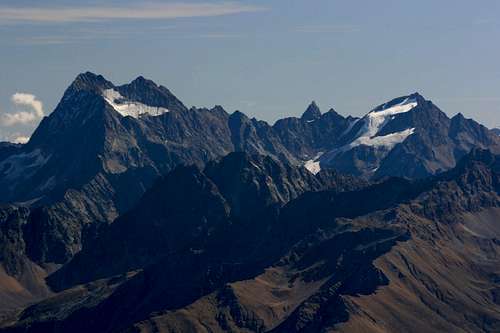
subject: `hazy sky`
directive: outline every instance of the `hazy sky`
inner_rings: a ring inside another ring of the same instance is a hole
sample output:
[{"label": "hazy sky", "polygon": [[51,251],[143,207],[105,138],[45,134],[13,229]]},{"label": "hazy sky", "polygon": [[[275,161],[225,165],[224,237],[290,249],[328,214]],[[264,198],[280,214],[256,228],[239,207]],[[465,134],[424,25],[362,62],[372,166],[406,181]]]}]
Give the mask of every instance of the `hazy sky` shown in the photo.
[{"label": "hazy sky", "polygon": [[316,100],[324,112],[332,106],[341,114],[361,116],[379,104],[394,97],[418,91],[450,115],[460,112],[490,127],[500,126],[500,0],[422,0],[418,1],[394,0],[338,1],[334,0],[202,1],[51,1],[1,0],[0,5],[0,139],[12,139],[28,136],[40,120],[42,112],[46,115],[52,111],[67,86],[78,73],[89,70],[103,75],[116,84],[128,82],[140,74],[166,86],[189,106],[212,106],[219,103],[231,112],[238,109],[252,116],[272,122],[280,117],[300,115],[311,100]]}]

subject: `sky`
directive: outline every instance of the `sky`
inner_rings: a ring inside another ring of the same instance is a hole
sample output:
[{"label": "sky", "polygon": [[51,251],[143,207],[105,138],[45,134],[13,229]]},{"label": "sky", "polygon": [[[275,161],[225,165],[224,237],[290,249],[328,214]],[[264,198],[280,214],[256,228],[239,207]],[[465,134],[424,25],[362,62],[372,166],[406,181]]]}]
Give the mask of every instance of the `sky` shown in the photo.
[{"label": "sky", "polygon": [[500,1],[430,0],[411,1],[407,0],[341,0],[171,1],[87,1],[65,1],[1,0],[0,5],[0,140],[25,142],[44,115],[50,114],[59,101],[65,89],[80,72],[89,71],[101,74],[116,84],[128,83],[140,74],[167,87],[188,106],[209,107],[220,104],[229,112],[239,110],[250,116],[271,122],[287,116],[299,116],[313,99],[323,111],[333,108],[342,115],[362,116],[378,105],[398,96],[419,92],[451,116],[459,112],[490,127],[500,127]]}]

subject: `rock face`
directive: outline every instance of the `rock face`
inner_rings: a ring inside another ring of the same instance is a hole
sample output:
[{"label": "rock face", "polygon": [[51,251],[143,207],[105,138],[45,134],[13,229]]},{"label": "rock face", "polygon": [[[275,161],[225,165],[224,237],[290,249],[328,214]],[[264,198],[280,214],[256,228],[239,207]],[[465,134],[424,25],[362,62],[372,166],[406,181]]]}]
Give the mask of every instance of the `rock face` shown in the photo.
[{"label": "rock face", "polygon": [[[207,240],[215,230],[228,228],[235,225],[246,223],[250,216],[266,215],[269,211],[280,207],[304,193],[329,189],[333,191],[344,191],[366,186],[365,182],[346,176],[339,175],[334,172],[323,172],[315,177],[305,169],[285,165],[270,158],[242,153],[232,153],[216,162],[210,162],[203,171],[194,166],[177,168],[154,184],[134,208],[119,218],[105,230],[101,230],[99,238],[89,243],[72,261],[48,279],[54,289],[62,289],[81,283],[141,268],[163,256],[187,249],[197,252],[202,251]],[[261,229],[257,226],[248,225],[247,233],[251,234]]]},{"label": "rock face", "polygon": [[43,299],[51,294],[50,290],[45,286],[44,279],[48,273],[53,272],[55,267],[40,267],[30,260],[28,256],[28,247],[27,240],[23,239],[23,230],[27,225],[29,218],[29,209],[22,207],[18,207],[11,205],[4,205],[0,207],[0,309],[5,310],[0,313],[0,322],[2,322],[2,317],[4,311],[13,311],[31,301]]},{"label": "rock face", "polygon": [[[99,75],[88,72],[79,75],[65,92],[54,112],[44,118],[27,144],[0,143],[0,217],[0,298],[0,310],[11,310],[46,297],[57,290],[54,300],[25,312],[22,319],[42,325],[75,325],[84,317],[82,306],[108,313],[112,307],[122,303],[130,309],[112,315],[121,322],[126,311],[138,311],[123,325],[150,325],[151,311],[180,311],[193,302],[222,302],[228,311],[209,314],[223,317],[215,330],[289,330],[293,327],[307,327],[304,317],[326,316],[314,312],[320,302],[335,294],[333,304],[343,310],[334,322],[344,321],[349,311],[340,295],[369,294],[378,286],[388,282],[373,263],[414,230],[395,222],[395,227],[381,222],[372,231],[369,226],[338,222],[338,218],[356,219],[414,200],[425,194],[430,199],[411,206],[411,218],[435,221],[459,219],[454,210],[472,215],[495,206],[497,198],[491,194],[497,180],[495,156],[476,151],[469,158],[474,167],[456,162],[475,148],[486,148],[495,153],[499,153],[500,139],[494,132],[461,115],[449,118],[431,102],[416,94],[398,98],[379,106],[362,118],[344,117],[332,109],[323,114],[314,101],[300,118],[284,118],[271,125],[237,111],[229,115],[222,107],[188,108],[168,89],[142,77],[119,87]],[[284,310],[269,309],[263,314],[232,306],[239,293],[230,288],[221,289],[227,284],[255,279],[267,269],[278,274],[279,282],[266,274],[261,277],[277,287],[294,273],[313,283],[283,289],[298,298]],[[309,250],[290,258],[290,251],[300,243],[315,253],[324,246],[332,255],[321,259],[329,264],[323,277],[332,283],[328,292],[318,280],[308,280],[298,268],[302,262]],[[154,295],[137,310],[132,305],[130,295],[145,291],[151,281],[161,284],[161,278],[169,281],[159,294],[173,298],[167,302]],[[363,267],[359,272],[350,263],[331,265],[347,255]],[[335,287],[339,283],[346,284],[366,276],[370,280],[366,289],[361,282],[349,287]],[[59,308],[55,321],[44,320],[52,316],[50,303]],[[345,245],[346,253],[330,246],[337,241]],[[370,249],[364,260],[357,247]],[[385,179],[391,175],[420,180]],[[98,319],[90,331],[103,328]],[[106,283],[113,275],[121,275],[120,279]],[[302,304],[310,297],[317,299],[308,305]],[[455,194],[468,200],[451,200]],[[178,271],[180,276],[171,276],[166,272]],[[77,302],[67,295],[79,294]],[[312,245],[306,242],[306,237],[313,237]],[[191,281],[180,279],[189,273]]]},{"label": "rock face", "polygon": [[[5,332],[87,332],[148,331],[169,332],[220,332],[241,331],[245,332],[386,331],[430,332],[442,330],[473,332],[490,332],[500,327],[499,304],[495,295],[500,286],[497,279],[500,227],[500,158],[487,151],[476,150],[467,156],[453,169],[438,176],[416,181],[389,179],[377,184],[315,192],[304,192],[304,184],[318,189],[325,185],[312,175],[289,177],[286,168],[271,160],[233,154],[201,171],[192,167],[177,168],[158,182],[129,213],[120,218],[95,240],[94,245],[48,279],[64,289],[79,281],[70,282],[69,277],[87,276],[83,280],[110,281],[96,287],[95,282],[65,290],[48,300],[27,308],[18,316],[16,325],[6,328]],[[91,263],[99,260],[106,267],[113,264],[105,257],[107,250],[117,261],[115,270],[107,271]],[[187,193],[196,196],[194,210],[184,204]],[[218,182],[218,171],[237,181],[226,184]],[[256,198],[254,206],[243,209],[240,202]],[[264,169],[268,180],[258,182]],[[285,193],[295,193],[284,203]],[[277,175],[268,171],[276,168],[281,170]],[[129,270],[137,273],[114,275]]]}]

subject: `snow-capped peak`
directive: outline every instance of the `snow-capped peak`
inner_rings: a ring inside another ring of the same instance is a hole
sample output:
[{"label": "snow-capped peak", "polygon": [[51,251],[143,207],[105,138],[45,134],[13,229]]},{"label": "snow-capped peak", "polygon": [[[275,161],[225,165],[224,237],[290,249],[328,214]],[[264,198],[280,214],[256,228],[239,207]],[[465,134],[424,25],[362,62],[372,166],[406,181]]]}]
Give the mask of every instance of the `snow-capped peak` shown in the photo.
[{"label": "snow-capped peak", "polygon": [[119,113],[124,116],[130,116],[136,118],[146,115],[157,116],[169,112],[168,108],[150,106],[136,101],[129,100],[121,95],[118,91],[113,88],[109,89],[102,90],[102,95],[105,100],[113,109]]},{"label": "snow-capped peak", "polygon": [[386,104],[368,113],[363,119],[364,125],[358,133],[357,137],[373,137],[384,127],[386,123],[392,119],[395,115],[408,112],[418,105],[418,102],[413,98],[408,97],[401,102],[397,104],[386,107],[385,108]]},{"label": "snow-capped peak", "polygon": [[[415,128],[410,127],[398,132],[389,133],[384,135],[379,134],[386,124],[393,120],[397,115],[409,112],[418,105],[418,95],[410,95],[410,96],[398,98],[382,105],[372,110],[362,118],[354,121],[348,128],[345,134],[351,138],[348,142],[324,155],[322,159],[331,159],[339,154],[349,151],[359,146],[367,146],[375,148],[381,154],[385,154],[390,151],[398,144],[404,142],[407,138],[415,133]],[[308,166],[314,166],[315,160],[309,161]],[[355,127],[357,132],[352,136]]]},{"label": "snow-capped peak", "polygon": [[382,136],[377,136],[377,135],[389,121],[393,119],[395,115],[408,112],[418,105],[417,99],[410,97],[408,97],[398,103],[394,104],[387,103],[373,110],[360,120],[363,122],[363,126],[359,130],[354,139],[348,146],[351,148],[359,145],[376,146],[387,146],[386,148],[391,149],[398,143],[402,142],[410,135],[414,133],[414,128],[410,128],[403,131]]}]

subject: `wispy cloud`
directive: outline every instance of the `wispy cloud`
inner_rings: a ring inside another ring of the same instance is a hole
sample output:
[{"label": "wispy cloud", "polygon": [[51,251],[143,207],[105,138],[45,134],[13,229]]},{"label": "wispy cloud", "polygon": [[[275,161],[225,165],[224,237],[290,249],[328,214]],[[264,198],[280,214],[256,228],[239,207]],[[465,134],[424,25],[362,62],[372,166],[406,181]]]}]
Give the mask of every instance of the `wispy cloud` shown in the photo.
[{"label": "wispy cloud", "polygon": [[221,32],[186,32],[173,29],[157,29],[153,28],[149,29],[145,28],[133,30],[124,29],[120,28],[114,30],[102,28],[103,29],[87,29],[72,31],[65,34],[53,34],[33,36],[23,36],[15,38],[15,43],[21,45],[50,45],[73,44],[78,44],[88,42],[94,42],[97,40],[112,40],[121,39],[142,38],[145,33],[154,38],[165,38],[198,39],[225,39],[242,37],[241,34]]},{"label": "wispy cloud", "polygon": [[301,26],[296,29],[297,32],[308,33],[342,33],[355,32],[360,31],[360,27],[355,25],[351,25],[345,24],[346,25],[338,24],[320,24],[318,25],[307,25]]},{"label": "wispy cloud", "polygon": [[44,115],[43,107],[43,103],[37,99],[34,95],[26,93],[16,93],[10,98],[13,104],[18,107],[25,107],[29,110],[20,110],[16,112],[2,114],[0,117],[0,125],[8,127],[18,125],[23,125],[33,123],[40,120]]},{"label": "wispy cloud", "polygon": [[0,22],[28,22],[51,23],[80,22],[105,21],[114,20],[154,20],[179,18],[219,16],[261,11],[266,9],[264,7],[244,4],[237,2],[199,3],[188,3],[149,3],[138,5],[129,4],[125,5],[105,6],[65,7],[22,7],[0,6]]},{"label": "wispy cloud", "polygon": [[16,43],[24,45],[57,45],[62,44],[73,43],[77,41],[77,39],[64,36],[54,36],[50,35],[48,36],[37,36],[21,37],[15,39]]},{"label": "wispy cloud", "polygon": [[185,39],[232,39],[241,37],[245,35],[232,32],[228,32],[209,25],[196,29],[189,27],[187,30],[185,26],[173,24],[168,26],[163,25],[161,26],[150,25],[138,27],[125,25],[111,26],[107,24],[93,24],[93,27],[71,27],[63,32],[59,31],[38,34],[34,33],[28,34],[22,34],[14,38],[13,42],[18,45],[53,45],[72,44],[91,43],[101,40],[114,40],[125,39],[130,40],[136,38],[142,39],[146,36],[152,39],[168,38]]},{"label": "wispy cloud", "polygon": [[194,37],[210,39],[218,39],[235,38],[240,37],[242,36],[238,34],[224,33],[206,33],[202,34],[196,35]]}]

